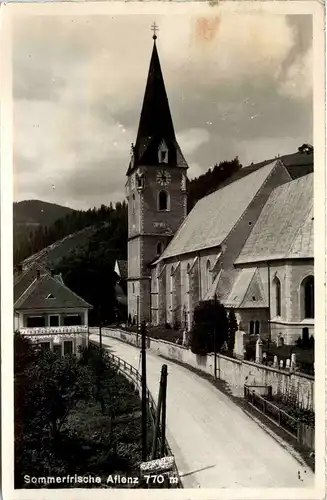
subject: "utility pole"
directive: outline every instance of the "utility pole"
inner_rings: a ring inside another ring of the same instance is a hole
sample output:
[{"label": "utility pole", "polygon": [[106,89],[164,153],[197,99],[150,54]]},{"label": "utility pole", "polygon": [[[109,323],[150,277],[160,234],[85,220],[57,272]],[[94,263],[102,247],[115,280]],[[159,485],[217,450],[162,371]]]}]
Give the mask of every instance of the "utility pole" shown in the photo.
[{"label": "utility pole", "polygon": [[[151,460],[156,459],[158,439],[160,427],[160,421],[162,415],[162,425],[164,425],[163,421],[165,420],[165,415],[163,415],[163,404],[165,400],[165,396],[167,376],[167,365],[162,365],[160,383],[158,397],[157,407],[153,439],[151,455]],[[164,434],[165,432],[162,426],[162,436],[165,440]],[[161,447],[161,458],[163,455]]]},{"label": "utility pole", "polygon": [[147,395],[146,372],[146,332],[145,321],[143,321],[141,327],[141,342],[142,340],[141,349],[141,353],[142,359],[141,357],[142,364],[141,377],[142,399],[142,460],[144,463],[147,459]]},{"label": "utility pole", "polygon": [[268,325],[268,351],[269,351],[271,339],[271,301],[270,282],[270,265],[269,261],[267,261],[268,279],[268,308],[269,312]]},{"label": "utility pole", "polygon": [[166,407],[167,385],[167,366],[165,363],[162,367],[162,421],[162,426],[161,447],[161,458],[165,456],[166,440]]},{"label": "utility pole", "polygon": [[139,331],[139,296],[137,296],[137,316],[136,333],[136,340],[137,346],[138,348]]},{"label": "utility pole", "polygon": [[[215,320],[213,333],[214,347],[214,378],[216,381],[217,377],[217,356],[216,331],[216,321]],[[214,299],[215,305],[216,307],[217,301],[217,296],[215,292]]]},{"label": "utility pole", "polygon": [[102,348],[102,322],[101,313],[101,309],[99,306],[99,339],[100,351]]}]

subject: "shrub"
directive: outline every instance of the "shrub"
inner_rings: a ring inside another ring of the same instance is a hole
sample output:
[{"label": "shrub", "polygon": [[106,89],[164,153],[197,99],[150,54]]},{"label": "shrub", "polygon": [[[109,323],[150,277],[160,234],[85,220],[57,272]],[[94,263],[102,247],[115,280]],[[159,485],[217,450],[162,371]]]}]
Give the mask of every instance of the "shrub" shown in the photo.
[{"label": "shrub", "polygon": [[[224,343],[228,341],[228,320],[226,311],[223,305],[217,300],[201,301],[194,311],[193,324],[191,334],[191,350],[193,353],[203,355],[214,351],[219,352],[221,349]],[[216,341],[216,347],[214,344]]]}]

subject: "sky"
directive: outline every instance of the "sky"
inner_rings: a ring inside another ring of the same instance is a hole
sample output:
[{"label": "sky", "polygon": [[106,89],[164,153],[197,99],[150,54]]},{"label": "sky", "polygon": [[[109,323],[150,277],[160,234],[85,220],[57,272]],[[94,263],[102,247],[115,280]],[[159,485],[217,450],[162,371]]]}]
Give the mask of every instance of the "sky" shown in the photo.
[{"label": "sky", "polygon": [[213,8],[211,16],[159,15],[75,16],[38,16],[15,19],[13,27],[14,167],[14,200],[39,199],[78,209],[85,209],[124,200],[126,173],[130,157],[131,142],[135,142],[153,43],[150,25],[155,21],[159,28],[157,45],[177,139],[189,166],[188,174],[191,179],[205,172],[216,163],[238,157],[243,166],[297,150],[298,146],[313,141],[312,25],[311,16],[301,15],[246,14],[228,13],[219,16]]}]

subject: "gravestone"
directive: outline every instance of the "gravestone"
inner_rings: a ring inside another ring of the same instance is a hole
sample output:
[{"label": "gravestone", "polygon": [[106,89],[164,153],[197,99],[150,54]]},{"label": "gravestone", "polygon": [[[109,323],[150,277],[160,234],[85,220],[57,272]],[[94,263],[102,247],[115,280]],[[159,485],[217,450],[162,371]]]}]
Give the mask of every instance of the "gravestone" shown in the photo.
[{"label": "gravestone", "polygon": [[245,333],[244,331],[238,330],[235,333],[235,340],[233,352],[236,358],[240,359],[244,359],[245,343],[244,339]]},{"label": "gravestone", "polygon": [[276,354],[274,357],[273,366],[274,368],[278,368],[278,358]]},{"label": "gravestone", "polygon": [[259,337],[256,343],[256,355],[255,359],[256,363],[262,363],[263,355],[263,343],[260,337]]},{"label": "gravestone", "polygon": [[291,369],[294,370],[296,369],[296,355],[297,354],[293,353],[291,355]]}]

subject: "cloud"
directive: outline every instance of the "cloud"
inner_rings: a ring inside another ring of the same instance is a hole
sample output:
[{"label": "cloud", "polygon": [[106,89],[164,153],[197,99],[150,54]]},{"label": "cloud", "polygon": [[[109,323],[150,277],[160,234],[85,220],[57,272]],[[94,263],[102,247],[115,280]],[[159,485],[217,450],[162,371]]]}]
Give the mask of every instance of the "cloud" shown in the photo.
[{"label": "cloud", "polygon": [[177,139],[180,146],[183,152],[186,156],[191,155],[202,145],[209,142],[210,138],[210,133],[205,129],[200,129],[192,128],[187,130],[183,130],[177,134]]},{"label": "cloud", "polygon": [[[55,197],[57,203],[71,202],[84,207],[108,203],[117,196],[123,196],[131,142],[135,141],[152,46],[149,28],[154,19],[148,15],[126,16],[28,17],[15,20],[13,65],[15,142],[15,199]],[[261,154],[263,160],[270,151],[262,146],[283,144],[284,149],[291,152],[297,142],[312,142],[312,53],[310,33],[311,19],[298,16],[289,17],[281,15],[225,13],[222,9],[220,16],[204,17],[178,16],[157,16],[156,21],[160,29],[157,44],[177,137],[183,152],[190,166],[189,175],[198,175],[216,163],[238,156],[243,164]],[[50,187],[54,181],[58,187],[54,194]]]}]

